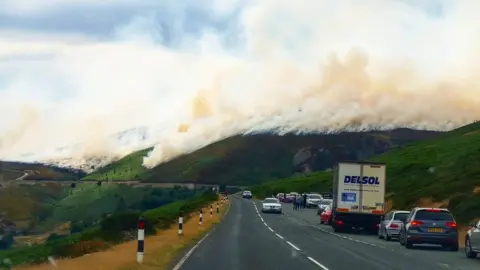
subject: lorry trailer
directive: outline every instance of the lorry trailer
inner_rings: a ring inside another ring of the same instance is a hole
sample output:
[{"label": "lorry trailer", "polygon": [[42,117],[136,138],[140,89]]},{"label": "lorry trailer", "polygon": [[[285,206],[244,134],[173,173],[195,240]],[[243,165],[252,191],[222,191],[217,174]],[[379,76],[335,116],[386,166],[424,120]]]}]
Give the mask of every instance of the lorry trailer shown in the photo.
[{"label": "lorry trailer", "polygon": [[363,230],[372,233],[376,233],[381,219],[385,212],[386,165],[385,163],[364,162],[354,161],[343,161],[336,164],[333,171],[333,181],[332,226],[335,232],[339,232],[352,230]]}]

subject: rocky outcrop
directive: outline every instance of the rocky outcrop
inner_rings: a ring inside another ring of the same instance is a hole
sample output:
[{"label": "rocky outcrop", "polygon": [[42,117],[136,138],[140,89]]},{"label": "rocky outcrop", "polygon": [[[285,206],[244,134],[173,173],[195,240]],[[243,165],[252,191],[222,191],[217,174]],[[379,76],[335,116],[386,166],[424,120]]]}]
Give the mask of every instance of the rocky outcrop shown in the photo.
[{"label": "rocky outcrop", "polygon": [[[385,152],[392,148],[398,147],[416,140],[421,139],[421,131],[413,131],[404,129],[388,132],[371,133],[365,136],[356,136],[349,134],[337,135],[343,137],[328,144],[316,145],[311,145],[301,148],[294,154],[292,163],[294,175],[299,174],[308,173],[313,171],[326,170],[332,168],[336,162],[343,160],[366,160],[374,156]],[[433,134],[425,134],[427,138]]]}]

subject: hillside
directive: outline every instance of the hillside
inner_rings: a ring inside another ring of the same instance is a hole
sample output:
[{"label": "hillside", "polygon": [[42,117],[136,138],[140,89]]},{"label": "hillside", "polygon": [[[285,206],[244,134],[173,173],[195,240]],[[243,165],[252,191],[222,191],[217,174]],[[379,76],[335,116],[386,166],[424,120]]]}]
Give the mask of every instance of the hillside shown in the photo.
[{"label": "hillside", "polygon": [[296,135],[290,134],[282,136],[264,134],[244,136],[234,136],[215,143],[191,153],[177,158],[148,170],[141,165],[143,158],[150,149],[146,149],[132,154],[97,171],[83,178],[90,180],[139,180],[145,182],[179,182],[212,183],[236,185],[246,185],[253,184],[270,179],[276,179],[290,176],[295,172],[315,171],[330,168],[336,159],[365,159],[395,147],[434,136],[437,132],[402,129],[397,129],[391,131],[357,132],[326,135]]},{"label": "hillside", "polygon": [[24,175],[25,173],[29,173],[23,180],[77,180],[86,175],[81,171],[63,168],[42,164],[5,161],[0,161],[0,172],[3,176],[3,180],[13,180]]},{"label": "hillside", "polygon": [[28,185],[10,186],[0,189],[0,228],[4,219],[14,224],[17,230],[25,234],[41,233],[66,222],[75,221],[82,221],[88,223],[94,222],[104,215],[117,211],[120,203],[123,209],[137,209],[144,210],[149,209],[194,195],[196,191],[183,188],[177,188],[165,189],[145,187],[132,187],[128,185],[117,185],[113,184],[105,185],[79,184],[74,187],[68,186],[63,186],[53,183],[48,183],[41,185]]},{"label": "hillside", "polygon": [[199,189],[195,190],[177,187],[171,188],[135,187],[127,185],[119,185],[113,184],[103,185],[81,184],[64,186],[54,183],[46,183],[37,185],[26,185],[10,186],[0,189],[0,251],[27,247],[31,244],[36,243],[41,244],[47,241],[66,237],[73,233],[80,232],[96,226],[102,220],[114,214],[128,213],[134,211],[145,211],[163,206],[167,204],[192,198],[205,191]]},{"label": "hillside", "polygon": [[[419,204],[435,204],[448,206],[456,215],[460,222],[465,222],[479,216],[478,211],[480,207],[480,124],[479,121],[433,138],[403,147],[397,148],[369,160],[387,163],[387,190],[392,207],[400,209]],[[277,192],[304,191],[330,191],[332,179],[332,174],[328,172],[318,172],[304,176],[288,178],[252,187],[253,192],[261,197]]]}]

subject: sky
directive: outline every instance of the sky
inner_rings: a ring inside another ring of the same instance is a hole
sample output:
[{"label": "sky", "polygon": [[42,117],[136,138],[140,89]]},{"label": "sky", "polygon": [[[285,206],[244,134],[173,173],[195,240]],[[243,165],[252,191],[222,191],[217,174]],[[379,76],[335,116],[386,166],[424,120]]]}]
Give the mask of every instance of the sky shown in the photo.
[{"label": "sky", "polygon": [[479,72],[480,23],[474,11],[480,9],[480,2],[473,0],[321,0],[288,1],[284,0],[198,0],[194,1],[114,0],[95,1],[91,0],[2,0],[0,7],[0,158],[17,159],[24,153],[36,153],[44,159],[54,158],[52,148],[83,142],[82,150],[65,155],[118,157],[136,149],[115,149],[105,138],[116,132],[140,126],[160,128],[164,131],[150,142],[157,146],[144,160],[144,165],[150,167],[228,136],[270,130],[279,132],[328,132],[377,128],[410,127],[423,129],[448,130],[478,119],[480,115]]}]

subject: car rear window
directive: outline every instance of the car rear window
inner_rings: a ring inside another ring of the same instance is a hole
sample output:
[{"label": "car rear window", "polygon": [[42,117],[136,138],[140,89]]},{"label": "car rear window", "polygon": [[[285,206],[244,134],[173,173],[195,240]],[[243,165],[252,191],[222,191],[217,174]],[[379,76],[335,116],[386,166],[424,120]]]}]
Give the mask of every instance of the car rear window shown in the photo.
[{"label": "car rear window", "polygon": [[264,202],[267,203],[278,203],[278,200],[276,199],[265,199]]},{"label": "car rear window", "polygon": [[318,195],[312,194],[314,195],[309,195],[309,198],[314,199],[321,199],[320,195]]},{"label": "car rear window", "polygon": [[321,205],[327,205],[331,204],[332,200],[322,200],[321,203]]},{"label": "car rear window", "polygon": [[436,211],[418,210],[415,215],[415,219],[420,220],[437,220],[448,221],[452,221],[454,220],[452,215],[450,212],[446,211],[440,211],[434,212]]},{"label": "car rear window", "polygon": [[395,212],[394,217],[393,219],[399,221],[405,221],[409,215],[409,213],[396,213]]}]

